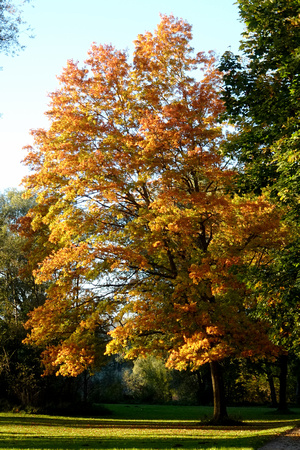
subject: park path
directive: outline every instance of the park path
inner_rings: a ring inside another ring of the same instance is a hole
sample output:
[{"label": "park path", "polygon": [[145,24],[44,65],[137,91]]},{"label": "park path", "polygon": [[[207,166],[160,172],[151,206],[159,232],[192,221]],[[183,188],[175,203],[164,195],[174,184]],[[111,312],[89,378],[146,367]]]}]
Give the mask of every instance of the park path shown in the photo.
[{"label": "park path", "polygon": [[293,429],[284,435],[279,437],[260,448],[259,450],[300,450],[300,428],[298,427]]}]

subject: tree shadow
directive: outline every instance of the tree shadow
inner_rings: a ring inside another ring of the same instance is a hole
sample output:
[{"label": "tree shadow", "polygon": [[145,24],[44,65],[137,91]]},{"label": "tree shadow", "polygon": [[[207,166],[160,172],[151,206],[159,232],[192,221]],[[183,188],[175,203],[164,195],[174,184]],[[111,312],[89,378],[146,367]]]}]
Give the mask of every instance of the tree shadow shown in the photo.
[{"label": "tree shadow", "polygon": [[[243,449],[252,447],[252,443],[257,442],[257,439],[247,437],[239,438],[208,438],[200,435],[192,438],[162,437],[153,438],[137,437],[132,438],[126,437],[122,438],[115,438],[110,436],[104,437],[77,437],[73,439],[65,437],[30,436],[23,436],[20,440],[13,436],[0,441],[0,449],[29,449],[40,450],[61,449],[76,450],[85,448],[98,449],[145,449],[171,449],[175,448],[188,449],[223,449],[230,448]],[[262,438],[260,438],[261,445],[266,441]]]},{"label": "tree shadow", "polygon": [[[165,449],[179,448],[183,449],[208,449],[212,448],[219,449],[233,448],[242,449],[251,447],[256,448],[272,438],[278,437],[279,429],[285,426],[293,427],[297,425],[297,420],[293,419],[271,421],[253,421],[234,426],[209,426],[196,421],[142,420],[98,419],[52,417],[34,416],[9,415],[0,417],[0,423],[6,431],[0,433],[0,449],[63,449],[71,450],[88,448],[97,449]],[[74,428],[76,432],[71,436],[60,436],[59,431],[60,426],[65,429]],[[47,436],[42,427],[58,428],[56,436]],[[238,436],[241,431],[251,431],[251,436],[243,437]],[[80,436],[80,430],[86,432],[86,428],[91,431],[90,436]],[[134,430],[135,436],[126,436],[129,430]],[[229,436],[227,431],[236,431],[236,436]],[[13,425],[17,427],[15,431],[10,432],[9,427]],[[170,429],[170,433],[163,434],[159,431]],[[271,436],[267,430],[274,429],[274,433]],[[151,431],[151,436],[145,434],[145,430]],[[41,426],[41,435],[36,434]],[[172,429],[178,432],[172,434]],[[101,432],[97,436],[97,430]]]}]

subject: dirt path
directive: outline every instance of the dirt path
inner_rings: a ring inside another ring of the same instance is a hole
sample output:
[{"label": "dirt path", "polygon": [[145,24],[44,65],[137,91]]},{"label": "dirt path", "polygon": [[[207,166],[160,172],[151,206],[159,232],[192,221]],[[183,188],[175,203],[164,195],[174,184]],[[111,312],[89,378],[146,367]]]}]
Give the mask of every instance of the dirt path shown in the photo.
[{"label": "dirt path", "polygon": [[259,449],[260,450],[300,450],[300,428],[298,427],[292,430],[284,435],[270,442]]}]

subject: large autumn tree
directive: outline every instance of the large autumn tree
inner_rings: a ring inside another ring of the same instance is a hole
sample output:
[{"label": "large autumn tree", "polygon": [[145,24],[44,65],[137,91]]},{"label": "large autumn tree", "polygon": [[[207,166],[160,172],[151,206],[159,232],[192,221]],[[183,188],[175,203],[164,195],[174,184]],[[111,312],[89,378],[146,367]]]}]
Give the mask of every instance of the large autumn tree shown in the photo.
[{"label": "large autumn tree", "polygon": [[60,77],[61,87],[51,95],[51,105],[48,114],[51,125],[49,130],[40,129],[33,132],[36,144],[28,149],[26,162],[33,172],[24,180],[29,194],[36,196],[37,205],[29,215],[32,229],[40,238],[40,247],[35,249],[32,260],[36,263],[36,281],[49,283],[47,302],[31,314],[28,325],[31,329],[28,342],[45,345],[44,362],[47,372],[55,370],[66,375],[75,375],[94,363],[97,352],[109,329],[111,338],[107,352],[123,352],[130,358],[154,352],[166,356],[168,367],[197,369],[201,364],[210,363],[215,401],[214,419],[220,420],[227,416],[219,362],[230,356],[258,356],[272,350],[262,321],[253,320],[250,313],[256,300],[249,297],[239,275],[252,265],[268,265],[268,249],[282,246],[287,232],[280,227],[280,213],[263,196],[256,198],[231,196],[230,189],[236,174],[219,152],[224,137],[218,119],[224,108],[220,95],[222,79],[212,54],[195,53],[191,47],[191,25],[173,17],[162,16],[156,32],[137,36],[132,64],[128,60],[127,54],[110,46],[93,45],[83,68],[71,60]]}]

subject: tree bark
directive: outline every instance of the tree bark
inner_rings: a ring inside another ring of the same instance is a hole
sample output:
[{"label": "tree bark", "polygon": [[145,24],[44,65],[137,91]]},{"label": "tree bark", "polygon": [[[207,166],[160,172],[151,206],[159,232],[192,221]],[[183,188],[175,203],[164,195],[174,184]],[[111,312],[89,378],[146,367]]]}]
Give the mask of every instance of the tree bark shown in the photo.
[{"label": "tree bark", "polygon": [[83,403],[86,404],[87,404],[88,396],[88,373],[86,369],[83,373]]},{"label": "tree bark", "polygon": [[279,400],[278,411],[282,411],[283,412],[288,411],[287,400],[287,384],[288,362],[288,356],[286,355],[281,355],[279,358],[279,365],[280,369],[279,380],[280,384],[279,389]]},{"label": "tree bark", "polygon": [[274,377],[271,370],[268,368],[266,372],[267,373],[267,377],[270,389],[271,399],[271,406],[275,408],[278,407],[278,403],[277,400],[275,387],[274,382]]},{"label": "tree bark", "polygon": [[213,391],[214,406],[213,421],[215,423],[220,423],[228,419],[225,396],[225,391],[222,370],[222,368],[218,361],[211,361],[210,364],[211,375]]},{"label": "tree bark", "polygon": [[296,394],[296,405],[299,406],[300,404],[300,374],[298,374],[297,377]]}]

